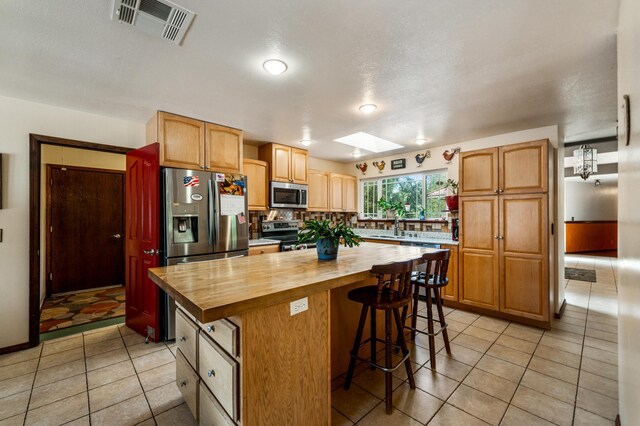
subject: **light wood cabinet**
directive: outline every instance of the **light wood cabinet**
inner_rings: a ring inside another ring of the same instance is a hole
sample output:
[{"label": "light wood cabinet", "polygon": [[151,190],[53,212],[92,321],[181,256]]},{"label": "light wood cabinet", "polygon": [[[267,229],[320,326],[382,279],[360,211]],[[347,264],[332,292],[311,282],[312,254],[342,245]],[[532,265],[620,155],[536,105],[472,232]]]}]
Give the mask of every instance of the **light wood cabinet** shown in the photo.
[{"label": "light wood cabinet", "polygon": [[275,253],[280,252],[280,248],[278,243],[273,245],[267,245],[250,247],[248,252],[249,256],[255,255],[259,255],[271,253]]},{"label": "light wood cabinet", "polygon": [[548,221],[547,194],[533,194],[529,195],[510,195],[500,197],[500,311],[537,320],[545,320],[548,316],[549,303],[548,256],[548,235],[546,231],[548,227]]},{"label": "light wood cabinet", "polygon": [[236,173],[243,173],[242,165],[243,163],[243,135],[241,130],[231,128],[209,123],[205,123],[205,163],[207,170],[219,172]]},{"label": "light wood cabinet", "polygon": [[459,196],[467,196],[505,194],[537,193],[548,191],[548,140],[535,141],[461,153],[460,158],[460,185]]},{"label": "light wood cabinet", "polygon": [[549,199],[549,152],[548,141],[543,140],[463,153],[460,158],[461,163],[460,180],[460,206],[459,303],[492,311],[498,311],[509,319],[518,318],[548,325],[550,318],[551,282],[550,270],[554,269],[550,254]]},{"label": "light wood cabinet", "polygon": [[447,300],[458,301],[458,245],[441,245],[442,249],[450,249],[450,257],[448,269],[447,273],[447,277],[449,281],[448,285],[443,288],[441,295],[443,299]]},{"label": "light wood cabinet", "polygon": [[308,210],[313,211],[320,211],[324,212],[329,211],[329,173],[316,170],[309,170],[308,175],[309,186],[308,191]]},{"label": "light wood cabinet", "polygon": [[243,138],[241,130],[235,129],[165,112],[158,111],[149,121],[146,126],[146,137],[147,143],[159,142],[160,146],[160,166],[189,169],[197,169],[233,173],[242,173]]},{"label": "light wood cabinet", "polygon": [[460,265],[459,286],[459,301],[469,305],[497,311],[499,307],[499,232],[498,228],[499,210],[497,197],[463,197],[459,199],[460,219],[460,238],[459,261]]},{"label": "light wood cabinet", "polygon": [[330,202],[329,209],[331,211],[344,212],[357,212],[357,178],[353,176],[331,173],[329,176],[329,198]]},{"label": "light wood cabinet", "polygon": [[308,184],[308,153],[306,150],[273,143],[269,143],[259,147],[259,159],[265,161],[270,164],[270,180],[274,181],[303,184]]},{"label": "light wood cabinet", "polygon": [[263,161],[247,159],[243,161],[243,172],[247,178],[247,188],[248,210],[253,211],[260,211],[268,209],[268,173],[269,167],[268,163]]}]

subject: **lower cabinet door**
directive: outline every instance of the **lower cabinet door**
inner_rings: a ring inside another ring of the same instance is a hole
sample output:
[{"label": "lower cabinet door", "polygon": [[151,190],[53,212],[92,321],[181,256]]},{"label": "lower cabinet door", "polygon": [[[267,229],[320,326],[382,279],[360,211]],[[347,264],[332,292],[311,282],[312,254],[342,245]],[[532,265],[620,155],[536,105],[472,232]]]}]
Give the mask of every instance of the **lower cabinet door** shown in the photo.
[{"label": "lower cabinet door", "polygon": [[237,361],[230,356],[216,343],[203,333],[200,333],[198,349],[199,353],[198,364],[198,371],[199,375],[203,381],[233,420],[237,421],[239,418],[239,365]]},{"label": "lower cabinet door", "polygon": [[191,367],[179,348],[176,354],[176,383],[187,405],[195,418],[198,419],[198,389],[199,379],[197,374]]},{"label": "lower cabinet door", "polygon": [[201,381],[200,385],[199,396],[199,424],[203,426],[211,426],[234,425],[234,423],[225,412],[225,411],[220,404],[205,385]]},{"label": "lower cabinet door", "polygon": [[447,273],[448,283],[441,291],[441,297],[446,300],[458,301],[458,247],[454,245],[442,245],[441,248],[450,250],[450,257],[448,269]]}]

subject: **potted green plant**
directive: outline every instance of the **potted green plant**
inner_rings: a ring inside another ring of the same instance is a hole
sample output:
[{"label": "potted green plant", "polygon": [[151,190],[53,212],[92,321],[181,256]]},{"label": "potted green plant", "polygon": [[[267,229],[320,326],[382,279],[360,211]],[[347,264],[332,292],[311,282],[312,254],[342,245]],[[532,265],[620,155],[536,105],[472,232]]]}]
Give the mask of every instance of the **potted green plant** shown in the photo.
[{"label": "potted green plant", "polygon": [[378,207],[380,211],[385,212],[385,216],[388,218],[392,218],[392,216],[394,216],[391,203],[390,203],[383,197],[381,197],[378,201]]},{"label": "potted green plant", "polygon": [[425,220],[426,218],[426,209],[422,206],[420,207],[419,208],[419,220]]},{"label": "potted green plant", "polygon": [[320,260],[331,260],[337,258],[338,250],[341,240],[344,245],[349,247],[358,246],[363,239],[358,235],[348,226],[342,222],[334,224],[327,220],[317,220],[313,220],[305,221],[304,225],[298,236],[298,243],[308,243],[306,242],[316,243],[318,258]]},{"label": "potted green plant", "polygon": [[452,211],[454,210],[458,210],[458,187],[459,185],[457,181],[452,179],[448,179],[444,182],[440,181],[437,184],[450,191],[452,195],[446,195],[445,199],[448,209]]}]

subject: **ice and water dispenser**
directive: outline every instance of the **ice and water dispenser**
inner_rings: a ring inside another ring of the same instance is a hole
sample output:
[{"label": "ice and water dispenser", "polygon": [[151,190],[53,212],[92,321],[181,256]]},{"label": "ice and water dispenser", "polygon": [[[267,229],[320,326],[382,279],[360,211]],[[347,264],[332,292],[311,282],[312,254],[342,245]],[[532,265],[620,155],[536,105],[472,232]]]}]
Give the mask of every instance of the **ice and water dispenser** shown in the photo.
[{"label": "ice and water dispenser", "polygon": [[176,203],[172,203],[172,212],[173,232],[172,239],[174,244],[194,243],[198,243],[198,223],[199,219],[197,209],[197,207],[192,204]]}]

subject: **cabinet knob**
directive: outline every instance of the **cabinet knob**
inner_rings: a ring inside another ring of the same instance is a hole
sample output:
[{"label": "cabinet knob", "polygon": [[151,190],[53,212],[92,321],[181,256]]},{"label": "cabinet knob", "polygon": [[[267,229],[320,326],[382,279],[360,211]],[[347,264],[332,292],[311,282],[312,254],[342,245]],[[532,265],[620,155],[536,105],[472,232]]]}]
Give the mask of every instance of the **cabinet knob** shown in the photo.
[{"label": "cabinet knob", "polygon": [[215,371],[212,369],[208,370],[207,373],[208,377],[215,377]]},{"label": "cabinet knob", "polygon": [[494,239],[499,239],[499,237],[500,236],[496,235],[495,234]]},{"label": "cabinet knob", "polygon": [[502,193],[505,191],[503,189],[498,189],[500,190],[497,192]]},{"label": "cabinet knob", "polygon": [[210,332],[215,332],[215,326],[213,325],[208,325],[207,327],[207,331]]},{"label": "cabinet knob", "polygon": [[499,236],[499,239],[503,240],[505,238],[503,236]]},{"label": "cabinet knob", "polygon": [[179,383],[180,387],[186,387],[187,383],[187,381],[185,380],[183,380]]},{"label": "cabinet knob", "polygon": [[494,191],[493,192],[497,194],[499,191],[498,189],[494,189]]},{"label": "cabinet knob", "polygon": [[186,336],[181,336],[179,340],[182,342],[185,342],[187,340]]}]

